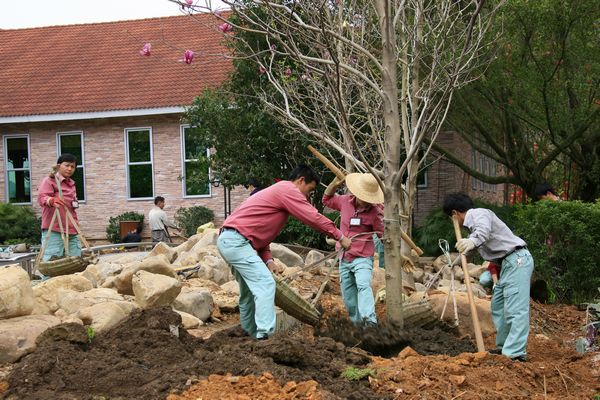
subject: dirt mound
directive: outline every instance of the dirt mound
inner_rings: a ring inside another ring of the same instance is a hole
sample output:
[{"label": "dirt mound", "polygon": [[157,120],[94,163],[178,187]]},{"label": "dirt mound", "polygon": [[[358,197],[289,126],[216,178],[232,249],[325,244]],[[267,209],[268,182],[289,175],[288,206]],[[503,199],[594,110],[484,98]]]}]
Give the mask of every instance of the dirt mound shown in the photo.
[{"label": "dirt mound", "polygon": [[375,355],[386,357],[393,357],[406,347],[410,347],[422,355],[442,354],[454,356],[466,352],[474,352],[475,348],[468,338],[459,339],[447,331],[450,330],[441,324],[430,329],[418,328],[401,329],[396,324],[382,322],[376,326],[355,326],[348,319],[341,315],[336,315],[326,320],[317,335],[322,336],[327,336],[350,347],[359,347]]},{"label": "dirt mound", "polygon": [[337,398],[329,393],[318,390],[318,383],[314,381],[310,381],[297,383],[293,382],[289,382],[282,386],[276,382],[273,376],[269,373],[265,373],[261,376],[246,376],[242,377],[229,375],[225,376],[211,375],[205,380],[199,382],[180,395],[169,395],[166,400],[187,400],[208,399],[231,400],[250,399],[273,400],[324,400],[333,399]]},{"label": "dirt mound", "polygon": [[57,399],[96,399],[100,396],[116,399],[160,399],[175,391],[180,391],[190,379],[202,380],[213,374],[252,375],[259,376],[268,371],[282,385],[290,381],[303,382],[315,380],[321,388],[342,398],[355,399],[374,399],[383,397],[374,394],[366,381],[349,381],[340,375],[349,366],[362,366],[370,362],[370,358],[359,350],[350,349],[328,337],[307,338],[275,337],[266,341],[255,341],[246,336],[237,328],[219,332],[206,341],[190,336],[185,330],[173,328],[180,324],[180,316],[169,309],[137,311],[126,321],[107,333],[99,335],[88,343],[85,328],[75,324],[61,325],[41,335],[37,350],[23,358],[13,369],[8,379],[9,385],[7,395],[22,399],[52,398]]}]

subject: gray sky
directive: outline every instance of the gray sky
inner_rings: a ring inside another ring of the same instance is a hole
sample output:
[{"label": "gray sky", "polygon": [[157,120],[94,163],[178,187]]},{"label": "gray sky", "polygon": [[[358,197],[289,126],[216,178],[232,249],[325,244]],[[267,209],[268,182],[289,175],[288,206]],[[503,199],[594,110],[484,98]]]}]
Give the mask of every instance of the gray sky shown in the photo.
[{"label": "gray sky", "polygon": [[[0,0],[0,29],[8,29],[97,22],[102,22],[145,18],[163,16],[182,15],[177,5],[167,0],[98,0],[94,1],[78,0]],[[223,7],[222,2],[212,0],[213,9]]]}]

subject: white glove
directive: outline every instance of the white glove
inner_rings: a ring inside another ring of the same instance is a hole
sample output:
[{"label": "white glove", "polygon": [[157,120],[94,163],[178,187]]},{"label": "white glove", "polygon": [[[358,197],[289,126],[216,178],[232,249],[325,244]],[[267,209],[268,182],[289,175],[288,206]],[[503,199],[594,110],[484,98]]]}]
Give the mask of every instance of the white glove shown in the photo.
[{"label": "white glove", "polygon": [[475,244],[471,239],[465,238],[461,239],[456,243],[455,248],[461,253],[465,254],[474,249],[475,248]]}]

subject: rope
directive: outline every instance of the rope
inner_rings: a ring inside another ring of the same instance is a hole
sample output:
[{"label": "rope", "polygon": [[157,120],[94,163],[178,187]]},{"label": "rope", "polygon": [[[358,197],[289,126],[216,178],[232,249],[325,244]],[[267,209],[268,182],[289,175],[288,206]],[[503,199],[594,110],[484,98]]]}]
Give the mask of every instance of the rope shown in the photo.
[{"label": "rope", "polygon": [[444,320],[443,319],[445,312],[449,297],[452,295],[453,304],[454,308],[454,312],[455,326],[459,326],[458,310],[457,312],[456,294],[455,296],[456,290],[454,276],[453,267],[452,269],[453,263],[450,255],[449,248],[449,244],[447,240],[443,239],[439,239],[438,245],[446,257],[448,262],[448,263],[441,268],[439,272],[443,271],[444,268],[448,267],[450,270],[451,283],[450,288],[444,302],[444,305],[440,316],[440,320]]}]

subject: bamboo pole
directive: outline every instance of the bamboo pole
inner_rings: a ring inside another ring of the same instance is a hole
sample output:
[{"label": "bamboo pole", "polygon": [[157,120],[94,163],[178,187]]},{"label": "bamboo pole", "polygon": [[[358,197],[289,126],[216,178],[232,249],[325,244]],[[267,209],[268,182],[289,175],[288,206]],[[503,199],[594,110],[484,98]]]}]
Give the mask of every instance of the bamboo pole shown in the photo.
[{"label": "bamboo pole", "polygon": [[[461,253],[460,255],[461,259],[462,267],[464,274],[464,281],[466,285],[468,299],[470,307],[472,321],[475,333],[475,335],[478,352],[483,352],[485,349],[480,324],[471,288],[471,284],[467,264],[467,260],[465,254]],[[456,239],[458,241],[462,239],[462,235],[456,215],[452,217]]]}]

